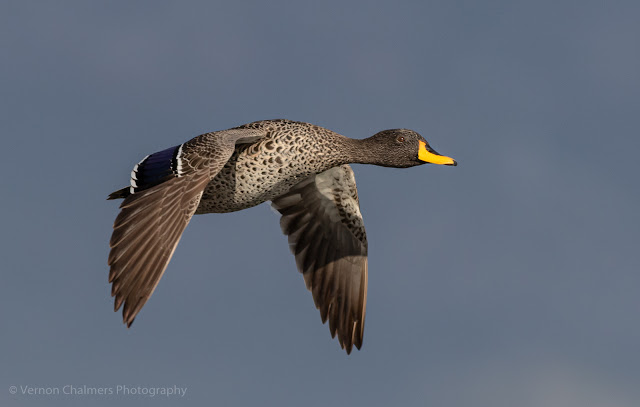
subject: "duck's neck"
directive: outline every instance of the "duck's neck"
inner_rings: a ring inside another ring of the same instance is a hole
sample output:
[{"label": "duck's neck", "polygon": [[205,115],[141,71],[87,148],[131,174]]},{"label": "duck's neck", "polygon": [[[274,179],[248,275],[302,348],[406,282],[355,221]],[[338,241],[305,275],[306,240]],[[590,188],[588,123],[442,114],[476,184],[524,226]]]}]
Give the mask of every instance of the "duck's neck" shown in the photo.
[{"label": "duck's neck", "polygon": [[340,141],[340,148],[338,148],[341,154],[341,160],[343,164],[362,164],[385,165],[385,153],[379,143],[372,142],[371,138],[361,139],[354,139],[343,137]]}]

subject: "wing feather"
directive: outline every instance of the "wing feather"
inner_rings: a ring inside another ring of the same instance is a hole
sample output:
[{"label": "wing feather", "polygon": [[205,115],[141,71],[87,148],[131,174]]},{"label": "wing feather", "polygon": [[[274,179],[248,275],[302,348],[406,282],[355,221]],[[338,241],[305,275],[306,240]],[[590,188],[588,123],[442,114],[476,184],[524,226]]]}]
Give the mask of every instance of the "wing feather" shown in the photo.
[{"label": "wing feather", "polygon": [[115,312],[123,306],[123,321],[130,327],[138,313],[152,294],[168,265],[182,234],[196,210],[206,185],[220,170],[228,160],[238,142],[253,142],[265,135],[264,131],[253,129],[233,129],[225,131],[203,134],[179,146],[151,155],[134,168],[131,188],[129,192],[124,189],[110,195],[110,199],[121,197],[125,198],[120,206],[121,210],[114,223],[114,228],[110,243],[111,249],[107,260],[110,267],[109,280],[112,285],[112,294],[115,298],[114,305]]},{"label": "wing feather", "polygon": [[298,270],[303,274],[306,286],[312,293],[315,305],[318,309],[323,323],[329,320],[329,327],[332,337],[337,337],[341,346],[349,353],[354,345],[359,349],[362,345],[362,341],[366,308],[367,272],[367,247],[366,234],[360,213],[355,180],[351,169],[347,164],[310,177],[294,187],[288,192],[273,200],[272,206],[281,213],[281,228],[288,237],[290,248],[295,257]]}]

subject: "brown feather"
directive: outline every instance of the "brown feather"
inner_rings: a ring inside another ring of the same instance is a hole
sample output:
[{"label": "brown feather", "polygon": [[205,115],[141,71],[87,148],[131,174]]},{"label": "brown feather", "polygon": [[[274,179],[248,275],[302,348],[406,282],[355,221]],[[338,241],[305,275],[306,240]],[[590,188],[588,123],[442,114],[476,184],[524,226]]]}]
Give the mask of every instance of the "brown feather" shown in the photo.
[{"label": "brown feather", "polygon": [[[329,327],[332,337],[337,336],[341,346],[349,353],[354,345],[359,349],[362,345],[362,341],[366,303],[367,247],[366,236],[360,214],[354,177],[349,166],[344,165],[310,177],[292,188],[289,192],[273,200],[273,205],[282,215],[280,224],[283,231],[287,235],[292,252],[295,256],[298,269],[303,274],[306,286],[312,293],[315,306],[319,310],[323,323],[329,320]],[[362,241],[358,236],[365,237]]]}]

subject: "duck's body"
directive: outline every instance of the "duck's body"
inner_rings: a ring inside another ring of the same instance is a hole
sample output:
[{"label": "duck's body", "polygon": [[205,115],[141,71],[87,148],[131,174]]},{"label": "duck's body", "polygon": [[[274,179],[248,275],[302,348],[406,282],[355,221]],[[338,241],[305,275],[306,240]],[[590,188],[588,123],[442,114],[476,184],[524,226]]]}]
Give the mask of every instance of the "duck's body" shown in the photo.
[{"label": "duck's body", "polygon": [[456,166],[455,160],[436,154],[421,136],[411,130],[401,129],[383,131],[365,140],[354,140],[312,124],[282,120],[267,120],[247,124],[233,129],[201,135],[183,144],[145,157],[132,171],[131,186],[112,193],[109,198],[125,198],[114,226],[109,257],[110,275],[116,310],[124,303],[123,318],[129,326],[155,288],[169,261],[184,229],[194,214],[234,212],[268,201],[282,214],[281,225],[283,232],[289,236],[289,244],[324,322],[329,319],[332,336],[337,334],[341,345],[349,353],[353,345],[361,348],[366,304],[367,266],[367,240],[360,210],[354,175],[348,163],[365,163],[395,167],[408,167],[429,162]]},{"label": "duck's body", "polygon": [[353,140],[324,128],[304,123],[281,120],[267,120],[248,124],[240,127],[242,129],[254,129],[265,132],[265,136],[254,143],[237,145],[230,159],[206,187],[195,214],[232,212],[248,208],[273,199],[289,191],[291,187],[312,175],[348,162],[346,151],[351,151],[350,147]]}]

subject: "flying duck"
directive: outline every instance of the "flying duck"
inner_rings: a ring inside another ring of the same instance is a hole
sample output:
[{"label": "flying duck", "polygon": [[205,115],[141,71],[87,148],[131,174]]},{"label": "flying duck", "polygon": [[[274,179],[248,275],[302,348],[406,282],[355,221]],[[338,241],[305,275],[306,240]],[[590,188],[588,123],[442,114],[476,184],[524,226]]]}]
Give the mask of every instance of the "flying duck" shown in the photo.
[{"label": "flying duck", "polygon": [[113,227],[108,260],[115,312],[123,305],[123,321],[129,327],[155,289],[169,262],[184,230],[194,214],[234,212],[268,201],[281,215],[280,224],[301,273],[324,323],[328,320],[332,338],[337,335],[340,345],[349,355],[354,345],[358,350],[362,347],[367,295],[367,240],[353,172],[349,164],[356,163],[403,168],[429,163],[456,166],[456,160],[436,153],[421,135],[409,129],[384,130],[366,139],[352,139],[313,124],[284,120],[263,120],[226,130],[202,134],[182,144],[146,156],[132,168],[130,186],[111,193],[107,199],[124,198]]}]

